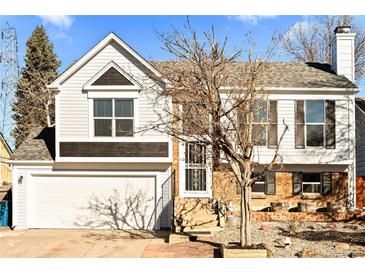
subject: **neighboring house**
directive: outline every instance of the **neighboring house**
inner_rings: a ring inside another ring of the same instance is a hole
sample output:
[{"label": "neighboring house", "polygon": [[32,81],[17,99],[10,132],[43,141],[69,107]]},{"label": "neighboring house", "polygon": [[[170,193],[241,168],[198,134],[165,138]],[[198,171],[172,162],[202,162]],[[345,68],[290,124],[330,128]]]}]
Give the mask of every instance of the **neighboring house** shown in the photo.
[{"label": "neighboring house", "polygon": [[11,180],[12,182],[11,169],[9,163],[9,159],[12,153],[12,151],[10,147],[2,134],[0,132],[0,155],[1,161],[0,166],[1,164],[0,173],[0,201],[5,200],[10,200],[11,198]]},{"label": "neighboring house", "polygon": [[11,176],[11,169],[8,162],[12,153],[12,150],[2,134],[0,132],[0,156],[1,160],[0,177],[0,186],[3,185],[10,185],[12,177]]},{"label": "neighboring house", "polygon": [[[172,195],[177,226],[189,221],[191,225],[202,223],[215,224],[216,213],[201,202],[224,201],[237,211],[238,196],[230,173],[225,170],[223,164],[215,170],[205,160],[192,162],[186,153],[193,157],[197,153],[204,153],[205,149],[194,143],[183,143],[157,131],[139,131],[157,118],[158,109],[153,109],[156,90],[163,90],[171,85],[163,76],[171,66],[182,65],[177,62],[147,62],[112,32],[48,86],[56,91],[56,128],[37,129],[21,144],[12,157],[13,168],[13,223],[16,227],[39,228],[85,228],[96,227],[160,229],[171,227]],[[268,114],[276,117],[270,125],[271,130],[265,141],[255,149],[255,159],[262,164],[270,160],[274,151],[272,147],[283,129],[283,118],[289,127],[280,150],[284,160],[282,169],[271,173],[253,187],[253,210],[261,210],[270,207],[270,202],[287,202],[291,208],[296,208],[299,202],[312,202],[316,208],[325,208],[328,202],[337,203],[347,208],[355,208],[355,115],[355,94],[358,90],[354,82],[354,35],[347,27],[336,28],[336,36],[333,41],[332,64],[282,62],[274,64],[276,69],[267,73],[264,80],[269,93]],[[232,78],[242,63],[231,66]],[[172,100],[166,100],[167,104],[172,106]]]},{"label": "neighboring house", "polygon": [[364,98],[357,97],[355,103],[356,101],[356,109],[355,113],[356,119],[356,176],[357,174],[356,181],[356,203],[358,208],[362,208],[365,207],[365,102]]}]

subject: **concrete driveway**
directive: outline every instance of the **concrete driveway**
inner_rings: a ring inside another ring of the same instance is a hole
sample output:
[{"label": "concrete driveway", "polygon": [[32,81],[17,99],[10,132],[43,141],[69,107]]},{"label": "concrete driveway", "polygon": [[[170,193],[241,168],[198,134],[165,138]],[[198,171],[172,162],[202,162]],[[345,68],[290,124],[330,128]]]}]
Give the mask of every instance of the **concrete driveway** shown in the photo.
[{"label": "concrete driveway", "polygon": [[134,231],[127,232],[108,230],[62,230],[40,229],[18,230],[0,229],[0,257],[13,258],[19,257],[24,258],[80,258],[84,257],[95,258],[125,258],[158,257],[162,258],[173,257],[183,257],[187,258],[192,257],[205,258],[214,257],[216,248],[210,244],[202,242],[193,242],[174,244],[167,244],[165,241],[169,233],[160,232],[156,235]]}]

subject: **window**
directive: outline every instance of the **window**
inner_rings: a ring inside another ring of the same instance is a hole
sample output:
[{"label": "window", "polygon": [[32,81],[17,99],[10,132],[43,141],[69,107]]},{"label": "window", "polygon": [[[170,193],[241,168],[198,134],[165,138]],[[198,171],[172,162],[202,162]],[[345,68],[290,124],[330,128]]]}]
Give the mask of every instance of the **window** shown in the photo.
[{"label": "window", "polygon": [[[265,194],[265,178],[263,175],[262,177],[252,185],[252,193],[259,194]],[[253,177],[257,176],[257,174],[253,174]]]},{"label": "window", "polygon": [[304,102],[306,106],[305,112],[306,134],[306,146],[323,146],[324,142],[324,127],[325,115],[324,100],[308,100]]},{"label": "window", "polygon": [[[275,195],[276,191],[276,178],[275,172],[268,172],[267,171],[266,176],[263,176],[257,181],[252,185],[252,193],[255,194]],[[259,174],[254,172],[251,177],[255,177],[259,175]],[[237,193],[239,196],[240,192],[240,189],[241,188],[237,187]]]},{"label": "window", "polygon": [[305,100],[307,101],[300,100],[296,102],[296,119],[295,117],[296,124],[295,128],[296,134],[295,140],[296,148],[313,147],[318,147],[335,148],[335,101],[331,100]]},{"label": "window", "polygon": [[277,145],[277,101],[269,101],[259,101],[254,104],[253,115],[252,133],[251,137],[253,142],[258,146],[267,146],[274,149]]},{"label": "window", "polygon": [[205,146],[195,142],[186,143],[185,159],[185,191],[207,191],[206,182],[206,148]]},{"label": "window", "polygon": [[316,193],[320,194],[321,192],[321,174],[319,173],[303,173],[302,180],[302,193],[305,194],[311,194]]},{"label": "window", "polygon": [[313,194],[332,195],[332,176],[330,172],[315,173],[311,173],[293,172],[293,195],[306,194]]},{"label": "window", "polygon": [[127,136],[133,136],[134,120],[134,108],[133,99],[94,99],[94,136],[98,137]]}]

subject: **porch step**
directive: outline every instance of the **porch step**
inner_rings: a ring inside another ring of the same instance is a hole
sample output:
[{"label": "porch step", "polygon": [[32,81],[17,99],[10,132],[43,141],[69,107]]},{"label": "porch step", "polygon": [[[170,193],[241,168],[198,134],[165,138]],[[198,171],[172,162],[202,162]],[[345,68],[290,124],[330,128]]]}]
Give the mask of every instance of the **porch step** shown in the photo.
[{"label": "porch step", "polygon": [[190,240],[190,236],[186,234],[171,233],[169,236],[168,241],[169,244],[183,243],[191,241]]},{"label": "porch step", "polygon": [[192,236],[199,236],[197,237],[204,236],[209,236],[213,235],[218,232],[223,230],[224,229],[217,226],[212,226],[214,227],[200,227],[188,228],[188,227],[184,229],[184,232]]}]

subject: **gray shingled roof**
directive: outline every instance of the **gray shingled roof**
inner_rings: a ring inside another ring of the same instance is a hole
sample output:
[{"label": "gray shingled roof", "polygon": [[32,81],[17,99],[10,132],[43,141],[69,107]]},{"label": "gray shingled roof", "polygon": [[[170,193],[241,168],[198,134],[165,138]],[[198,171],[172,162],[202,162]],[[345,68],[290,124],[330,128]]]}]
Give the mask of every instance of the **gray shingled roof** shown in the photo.
[{"label": "gray shingled roof", "polygon": [[[265,74],[262,79],[261,84],[267,87],[284,88],[357,88],[357,86],[345,77],[338,75],[332,71],[329,64],[310,62],[311,63],[289,62],[271,62],[272,66]],[[175,61],[151,61],[151,64],[155,66],[159,70],[168,78],[171,76],[172,71],[175,71],[185,64],[183,62]],[[232,84],[234,79],[238,77],[243,69],[247,64],[242,62],[234,62],[230,68],[230,77],[228,85]]]},{"label": "gray shingled roof", "polygon": [[15,151],[10,158],[10,160],[54,160],[55,156],[55,127],[47,127],[43,128],[39,127],[32,130],[31,132],[25,140]]},{"label": "gray shingled roof", "polygon": [[364,113],[365,111],[365,98],[363,97],[358,97],[356,98],[355,99],[356,104]]}]

